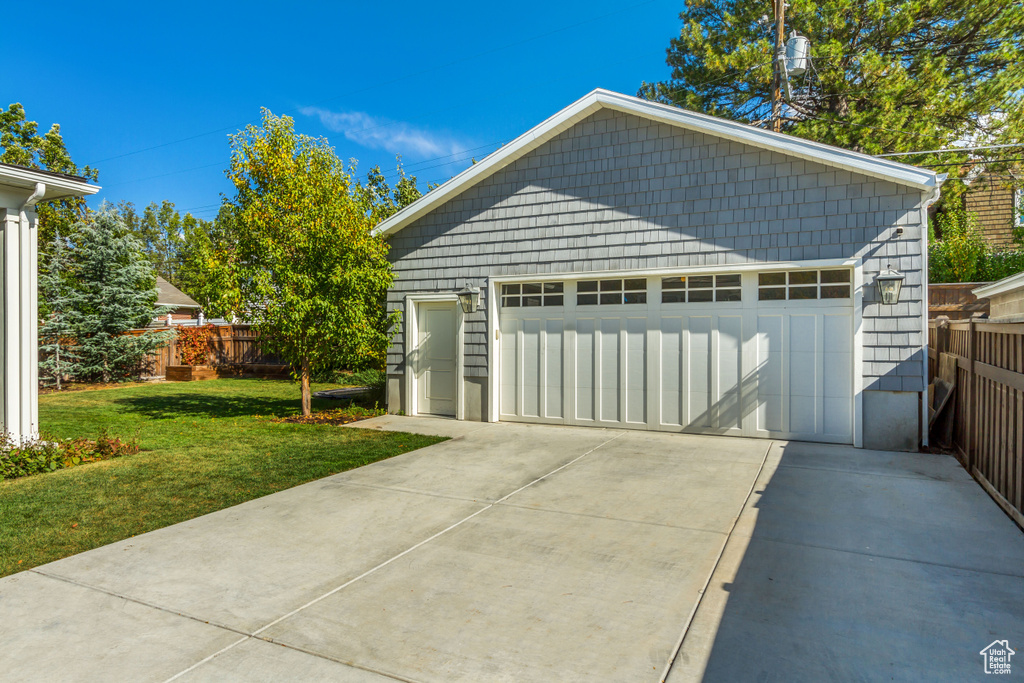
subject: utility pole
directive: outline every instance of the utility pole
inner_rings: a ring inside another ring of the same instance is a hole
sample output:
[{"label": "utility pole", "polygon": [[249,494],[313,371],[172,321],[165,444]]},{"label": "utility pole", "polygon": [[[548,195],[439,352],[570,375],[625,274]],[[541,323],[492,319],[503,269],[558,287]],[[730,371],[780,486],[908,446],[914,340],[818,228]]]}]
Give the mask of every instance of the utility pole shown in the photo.
[{"label": "utility pole", "polygon": [[781,132],[781,122],[782,104],[781,87],[782,75],[781,71],[783,67],[781,60],[785,60],[784,25],[785,0],[773,0],[775,13],[775,55],[773,65],[772,106],[771,118],[772,122],[772,129],[776,132]]}]

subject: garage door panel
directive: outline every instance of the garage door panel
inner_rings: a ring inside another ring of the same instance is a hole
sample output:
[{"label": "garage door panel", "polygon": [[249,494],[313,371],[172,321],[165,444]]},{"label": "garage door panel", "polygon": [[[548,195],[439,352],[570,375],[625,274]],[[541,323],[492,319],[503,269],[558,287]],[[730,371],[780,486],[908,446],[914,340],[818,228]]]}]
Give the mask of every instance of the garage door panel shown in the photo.
[{"label": "garage door panel", "polygon": [[626,322],[626,347],[625,370],[624,374],[626,389],[626,421],[633,423],[646,423],[647,368],[647,318],[629,318]]},{"label": "garage door panel", "polygon": [[830,397],[826,396],[823,400],[824,408],[824,434],[844,438],[852,434],[852,421],[850,401],[849,397]]},{"label": "garage door panel", "polygon": [[560,319],[549,319],[545,321],[544,342],[544,415],[549,418],[564,418],[563,409],[564,376],[563,369],[563,355],[564,321]]},{"label": "garage door panel", "polygon": [[689,427],[711,427],[710,410],[712,361],[711,356],[711,317],[689,317],[688,321],[686,358],[688,393],[688,413],[685,417],[685,425]]},{"label": "garage door panel", "polygon": [[540,321],[536,319],[527,319],[522,321],[522,397],[522,406],[520,414],[525,416],[540,417],[541,365],[541,354]]},{"label": "garage door panel", "polygon": [[784,354],[783,349],[783,330],[784,318],[780,315],[758,315],[756,342],[757,346],[757,415],[756,426],[758,430],[779,432],[784,430],[783,389]]},{"label": "garage door panel", "polygon": [[824,319],[824,337],[821,351],[824,359],[824,395],[827,397],[848,399],[852,394],[852,322],[848,316],[826,315]]},{"label": "garage door panel", "polygon": [[620,346],[620,333],[621,321],[617,319],[603,318],[600,322],[600,336],[598,341],[599,355],[600,401],[600,417],[602,421],[618,422],[620,418],[619,402]]},{"label": "garage door panel", "polygon": [[661,412],[660,420],[662,425],[671,426],[682,426],[683,395],[682,364],[683,320],[678,317],[667,318],[663,317],[661,321],[661,332],[660,336],[661,346],[660,354],[661,368],[660,376],[661,388],[660,404]]},{"label": "garage door panel", "polygon": [[501,364],[500,375],[501,379],[500,392],[500,415],[514,415],[518,413],[519,363],[519,352],[518,339],[519,321],[515,319],[503,318],[500,324],[500,330],[502,341],[500,358]]},{"label": "garage door panel", "polygon": [[719,316],[717,322],[718,353],[717,366],[718,370],[717,413],[718,420],[715,426],[719,429],[742,429],[742,412],[741,408],[743,375],[742,356],[743,325],[741,316]]},{"label": "garage door panel", "polygon": [[596,417],[596,400],[595,393],[596,389],[595,372],[596,321],[592,318],[578,318],[576,322],[576,416],[576,420],[587,421],[593,421]]}]

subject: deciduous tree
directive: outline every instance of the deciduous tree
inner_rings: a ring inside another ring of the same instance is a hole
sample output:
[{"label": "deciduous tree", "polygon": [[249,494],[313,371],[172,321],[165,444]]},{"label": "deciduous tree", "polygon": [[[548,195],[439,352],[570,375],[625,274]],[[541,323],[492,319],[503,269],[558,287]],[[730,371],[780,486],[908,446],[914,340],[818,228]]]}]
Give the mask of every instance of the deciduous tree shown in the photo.
[{"label": "deciduous tree", "polygon": [[[55,123],[45,134],[40,135],[37,122],[27,121],[23,106],[19,103],[12,103],[6,111],[0,110],[0,162],[83,177],[94,182],[98,179],[98,171],[88,166],[80,167],[73,162],[61,135],[60,125]],[[42,202],[37,205],[40,251],[44,253],[55,243],[55,237],[58,233],[67,236],[71,234],[76,224],[86,216],[88,210],[83,196]]]},{"label": "deciduous tree", "polygon": [[379,365],[390,341],[390,330],[398,316],[386,314],[384,294],[393,281],[385,242],[371,232],[376,216],[373,200],[353,178],[354,167],[346,167],[325,139],[295,134],[293,120],[264,110],[261,127],[250,126],[232,137],[232,157],[228,175],[235,187],[231,246],[223,264],[237,281],[244,316],[255,324],[265,348],[290,363],[301,384],[302,414],[311,412],[310,378],[315,367],[341,362],[353,369]]}]

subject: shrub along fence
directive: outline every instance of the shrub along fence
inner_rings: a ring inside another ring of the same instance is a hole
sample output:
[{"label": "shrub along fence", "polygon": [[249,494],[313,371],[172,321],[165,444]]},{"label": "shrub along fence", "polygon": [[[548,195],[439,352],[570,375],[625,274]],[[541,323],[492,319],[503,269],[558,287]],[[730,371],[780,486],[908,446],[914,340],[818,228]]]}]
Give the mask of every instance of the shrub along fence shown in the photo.
[{"label": "shrub along fence", "polygon": [[929,325],[929,370],[932,377],[937,376],[941,354],[952,354],[957,365],[954,407],[953,444],[963,465],[1019,525],[1024,526],[1024,323],[998,323],[981,320],[963,321],[931,321]]},{"label": "shrub along fence", "polygon": [[[255,330],[249,325],[238,324],[213,327],[209,338],[207,358],[205,364],[216,368],[219,375],[228,376],[246,376],[283,377],[288,375],[288,367],[275,357],[264,353],[260,347]],[[159,349],[147,359],[146,368],[142,376],[146,379],[163,378],[166,374],[167,365],[181,365],[177,340],[172,340],[169,344]],[[175,328],[162,327],[133,330],[129,333],[138,335],[155,330],[162,331]]]}]

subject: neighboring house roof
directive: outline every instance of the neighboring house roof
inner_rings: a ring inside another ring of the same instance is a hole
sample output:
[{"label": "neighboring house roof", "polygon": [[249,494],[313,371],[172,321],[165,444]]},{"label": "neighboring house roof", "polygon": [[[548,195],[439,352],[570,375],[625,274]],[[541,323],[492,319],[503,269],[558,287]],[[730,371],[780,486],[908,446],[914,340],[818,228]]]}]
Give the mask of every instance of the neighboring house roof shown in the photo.
[{"label": "neighboring house roof", "polygon": [[941,180],[935,172],[747,125],[601,89],[596,89],[422,197],[378,225],[374,234],[389,235],[397,231],[548,141],[599,110],[605,108],[696,131],[900,184],[936,192]]},{"label": "neighboring house roof", "polygon": [[43,183],[45,187],[45,192],[39,201],[45,201],[73,196],[93,195],[100,190],[100,186],[89,184],[87,180],[82,177],[30,168],[0,162],[0,184],[25,189],[34,189],[37,183]]},{"label": "neighboring house roof", "polygon": [[1024,272],[1022,272],[992,283],[987,284],[972,290],[972,293],[979,298],[988,298],[1019,289],[1024,289]]},{"label": "neighboring house roof", "polygon": [[159,276],[158,275],[157,282],[158,298],[156,304],[159,306],[168,306],[176,308],[201,308],[200,304]]}]

